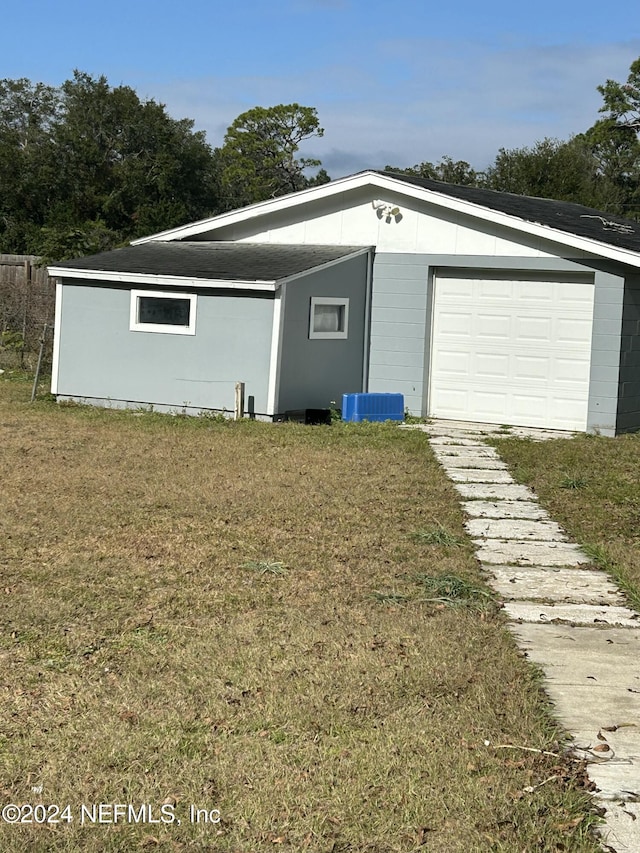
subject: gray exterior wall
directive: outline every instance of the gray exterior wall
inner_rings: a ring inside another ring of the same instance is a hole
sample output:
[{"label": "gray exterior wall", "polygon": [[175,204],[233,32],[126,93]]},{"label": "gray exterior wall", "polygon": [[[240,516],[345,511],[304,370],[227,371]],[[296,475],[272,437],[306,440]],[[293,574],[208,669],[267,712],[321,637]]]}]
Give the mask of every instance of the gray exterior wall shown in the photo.
[{"label": "gray exterior wall", "polygon": [[[281,343],[279,361],[279,383],[276,395],[276,413],[299,409],[341,407],[343,393],[362,392],[366,353],[367,311],[367,286],[369,254],[363,254],[285,284],[282,289],[283,309],[281,320]],[[344,340],[328,340],[309,339],[310,301],[312,296],[339,297],[349,298],[348,338]]]},{"label": "gray exterior wall", "polygon": [[627,276],[624,296],[621,346],[617,428],[619,432],[640,431],[640,275],[636,274]]},{"label": "gray exterior wall", "polygon": [[624,277],[617,271],[613,272],[604,265],[595,274],[594,316],[593,325],[587,431],[600,433],[607,436],[612,436],[616,434],[619,370],[624,284]]},{"label": "gray exterior wall", "polygon": [[428,357],[429,343],[431,298],[429,275],[430,255],[379,253],[374,257],[368,391],[403,393],[405,406],[413,414],[421,415],[426,392],[425,353]]},{"label": "gray exterior wall", "polygon": [[[373,392],[396,392],[404,394],[406,406],[413,415],[428,415],[428,387],[431,340],[431,315],[433,300],[433,274],[438,267],[481,270],[520,271],[545,275],[577,273],[594,275],[595,290],[588,419],[587,429],[609,435],[615,434],[617,421],[626,423],[640,407],[640,387],[633,375],[633,366],[640,364],[640,349],[633,350],[629,340],[628,347],[625,400],[623,405],[626,420],[620,421],[618,391],[624,283],[623,272],[612,264],[580,262],[561,258],[539,258],[399,254],[383,253],[376,255],[373,278],[369,390]],[[625,303],[631,327],[634,311],[638,310],[638,291],[631,289]]]},{"label": "gray exterior wall", "polygon": [[246,396],[254,396],[256,413],[266,412],[274,298],[192,291],[198,293],[195,336],[129,331],[131,288],[63,281],[57,395],[63,398],[73,398],[112,405],[152,405],[159,409],[193,410],[234,408],[234,388],[237,381],[246,382]]}]

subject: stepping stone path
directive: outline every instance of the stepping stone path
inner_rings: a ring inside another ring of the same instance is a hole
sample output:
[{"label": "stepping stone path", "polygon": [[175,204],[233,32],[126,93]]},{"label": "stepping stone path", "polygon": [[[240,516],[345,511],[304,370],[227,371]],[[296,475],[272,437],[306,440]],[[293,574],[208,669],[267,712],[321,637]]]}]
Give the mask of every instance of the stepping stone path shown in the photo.
[{"label": "stepping stone path", "polygon": [[514,482],[496,450],[484,442],[490,436],[510,435],[538,440],[567,437],[567,433],[552,431],[446,422],[410,427],[427,431],[433,451],[458,492],[468,519],[466,527],[489,583],[502,598],[512,634],[529,659],[544,669],[547,690],[560,721],[573,738],[573,753],[587,761],[588,776],[596,784],[595,798],[606,810],[601,834],[606,850],[618,853],[640,853],[640,615],[625,605],[623,596],[605,573],[589,565],[589,559],[548,516],[531,490]]}]

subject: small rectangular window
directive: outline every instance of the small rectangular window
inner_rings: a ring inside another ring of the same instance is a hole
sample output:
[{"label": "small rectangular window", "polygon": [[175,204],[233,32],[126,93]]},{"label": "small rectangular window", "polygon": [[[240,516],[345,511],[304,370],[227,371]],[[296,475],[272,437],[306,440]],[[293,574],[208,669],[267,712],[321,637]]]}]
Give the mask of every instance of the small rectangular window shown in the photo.
[{"label": "small rectangular window", "polygon": [[162,333],[195,335],[196,295],[147,291],[131,291],[130,329],[134,331],[142,331]]},{"label": "small rectangular window", "polygon": [[309,339],[346,339],[348,335],[348,318],[349,298],[320,297],[311,297],[310,314]]}]

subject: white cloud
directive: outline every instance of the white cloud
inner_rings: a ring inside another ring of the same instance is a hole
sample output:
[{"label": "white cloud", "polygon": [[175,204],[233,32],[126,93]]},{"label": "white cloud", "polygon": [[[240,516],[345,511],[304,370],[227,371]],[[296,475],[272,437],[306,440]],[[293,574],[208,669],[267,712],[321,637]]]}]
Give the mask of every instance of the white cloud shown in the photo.
[{"label": "white cloud", "polygon": [[325,138],[308,141],[304,154],[321,158],[328,172],[334,177],[368,167],[413,165],[424,160],[437,161],[444,155],[468,161],[478,169],[490,164],[499,148],[523,147],[545,137],[567,138],[586,129],[597,119],[601,98],[595,87],[609,78],[625,80],[630,63],[640,54],[640,40],[597,46],[583,44],[536,46],[504,43],[497,46],[426,39],[407,39],[368,44],[364,53],[354,55],[350,65],[328,62],[326,66],[291,75],[237,78],[221,76],[155,86],[155,93],[176,117],[193,117],[197,127],[206,130],[211,145],[220,145],[226,128],[238,114],[253,106],[297,102],[317,108]]}]

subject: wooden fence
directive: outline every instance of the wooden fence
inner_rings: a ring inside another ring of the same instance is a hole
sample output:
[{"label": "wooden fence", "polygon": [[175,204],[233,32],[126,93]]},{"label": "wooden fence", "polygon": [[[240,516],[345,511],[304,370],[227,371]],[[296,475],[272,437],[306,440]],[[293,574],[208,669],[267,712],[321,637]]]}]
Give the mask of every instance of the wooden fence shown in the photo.
[{"label": "wooden fence", "polygon": [[46,336],[45,359],[50,358],[52,345],[55,299],[55,288],[53,280],[49,278],[46,268],[39,265],[39,259],[35,256],[0,254],[0,369],[17,368],[30,369],[34,367],[39,351],[45,325],[49,328]]}]

